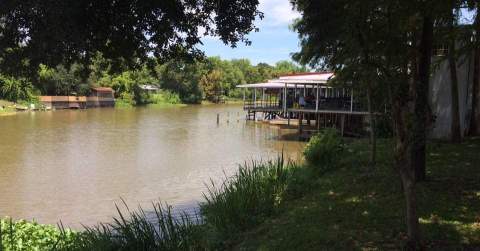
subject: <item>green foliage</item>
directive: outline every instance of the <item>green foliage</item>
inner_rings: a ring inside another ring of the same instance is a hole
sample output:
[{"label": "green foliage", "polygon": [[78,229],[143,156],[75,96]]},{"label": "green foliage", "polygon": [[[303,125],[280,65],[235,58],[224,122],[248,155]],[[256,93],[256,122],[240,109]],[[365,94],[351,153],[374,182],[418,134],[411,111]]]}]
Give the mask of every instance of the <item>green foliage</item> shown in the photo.
[{"label": "green foliage", "polygon": [[[125,71],[120,74],[112,76],[111,79],[111,82],[105,81],[103,82],[103,86],[107,86],[111,87],[115,90],[115,94],[126,102],[132,105],[139,105],[146,104],[150,102],[150,98],[147,92],[141,89],[141,85],[148,85],[156,83],[157,81],[146,67],[142,67],[141,69],[137,70],[129,71]],[[104,76],[100,79],[106,80],[110,79]]]},{"label": "green foliage", "polygon": [[149,98],[149,103],[154,104],[179,104],[182,102],[178,94],[175,93],[167,90],[161,90],[159,93],[151,94]]},{"label": "green foliage", "polygon": [[24,251],[37,250],[67,250],[71,248],[74,240],[76,237],[77,233],[67,229],[63,229],[61,230],[53,226],[47,225],[42,225],[35,222],[28,222],[24,220],[14,221],[8,217],[4,219],[0,219],[0,249],[7,251],[19,251],[26,250]]},{"label": "green foliage", "polygon": [[204,194],[205,202],[201,206],[202,214],[207,224],[214,227],[222,237],[230,237],[239,231],[245,230],[263,221],[265,217],[272,215],[282,200],[282,196],[287,186],[290,170],[295,168],[294,164],[284,162],[283,158],[280,158],[275,161],[266,162],[262,163],[254,162],[250,165],[245,165],[240,167],[236,175],[225,181],[219,187],[213,183],[208,187],[208,192]]},{"label": "green foliage", "polygon": [[50,68],[45,65],[40,65],[38,73],[38,77],[39,87],[42,93],[49,95],[70,95],[74,94],[81,95],[85,95],[89,90],[89,85],[85,81],[83,75],[84,69],[82,65],[76,63],[71,65],[68,69],[63,65],[59,65],[54,68]]},{"label": "green foliage", "polygon": [[203,63],[197,61],[191,62],[177,60],[168,62],[162,65],[156,65],[155,70],[160,83],[160,87],[163,89],[178,93],[183,103],[200,103],[202,99],[202,92],[199,83],[201,77],[205,72]]},{"label": "green foliage", "polygon": [[202,88],[205,97],[208,101],[217,102],[219,101],[220,97],[222,94],[222,89],[220,81],[221,81],[222,76],[221,72],[217,70],[214,70],[201,77],[199,84]]},{"label": "green foliage", "polygon": [[[114,62],[104,57],[102,53],[97,52],[85,66],[76,62],[68,66],[60,64],[52,68],[41,63],[34,77],[34,87],[40,91],[39,95],[89,95],[91,87],[98,86],[112,87],[115,91],[116,98],[122,99],[118,102],[132,106],[153,103],[164,103],[163,97],[158,96],[152,97],[140,87],[144,85],[152,85],[178,95],[182,103],[189,103],[196,104],[205,99],[216,103],[221,97],[241,98],[244,91],[235,87],[240,84],[262,82],[283,74],[305,71],[306,69],[288,61],[282,61],[273,66],[263,63],[252,65],[248,59],[223,60],[219,57],[210,57],[200,60],[192,60],[176,59],[161,64],[152,60],[149,64],[137,64],[131,67],[126,64],[114,66]],[[165,103],[177,103],[179,102],[170,100]]]},{"label": "green foliage", "polygon": [[335,129],[326,129],[312,137],[306,146],[303,153],[307,162],[311,165],[317,167],[323,171],[330,169],[336,165],[340,155],[343,150],[343,145],[342,140]]},{"label": "green foliage", "polygon": [[33,88],[31,82],[24,78],[16,78],[8,76],[2,75],[0,73],[0,98],[2,98],[11,101],[16,102],[20,100],[30,100],[32,96],[32,90]]},{"label": "green foliage", "polygon": [[184,57],[198,58],[203,55],[198,47],[201,43],[201,37],[208,35],[216,36],[225,43],[234,46],[240,43],[250,44],[246,35],[256,29],[254,21],[264,15],[258,10],[259,0],[226,1],[222,3],[215,1],[139,1],[124,3],[112,0],[102,1],[86,0],[81,2],[73,1],[62,4],[47,3],[43,1],[23,2],[0,2],[0,49],[0,71],[18,72],[19,68],[37,69],[40,63],[52,66],[67,62],[80,61],[94,57],[99,50],[106,58],[132,65],[138,62],[147,62],[153,54],[161,60]]}]

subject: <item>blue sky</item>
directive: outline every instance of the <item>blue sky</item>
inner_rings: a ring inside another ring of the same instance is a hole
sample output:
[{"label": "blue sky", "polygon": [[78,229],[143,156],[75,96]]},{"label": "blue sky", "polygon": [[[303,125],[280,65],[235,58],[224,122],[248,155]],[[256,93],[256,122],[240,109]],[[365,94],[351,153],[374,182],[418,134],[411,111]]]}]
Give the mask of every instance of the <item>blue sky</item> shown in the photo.
[{"label": "blue sky", "polygon": [[254,65],[263,62],[273,64],[278,61],[283,60],[291,60],[290,54],[299,50],[297,34],[289,29],[289,25],[291,24],[293,19],[300,15],[293,11],[289,0],[260,0],[259,8],[264,14],[264,19],[256,21],[256,25],[260,28],[259,32],[249,34],[248,37],[253,43],[249,46],[239,44],[235,49],[225,45],[215,37],[206,37],[202,39],[204,45],[200,47],[204,51],[207,56],[219,56],[223,59],[244,58],[248,58]]}]

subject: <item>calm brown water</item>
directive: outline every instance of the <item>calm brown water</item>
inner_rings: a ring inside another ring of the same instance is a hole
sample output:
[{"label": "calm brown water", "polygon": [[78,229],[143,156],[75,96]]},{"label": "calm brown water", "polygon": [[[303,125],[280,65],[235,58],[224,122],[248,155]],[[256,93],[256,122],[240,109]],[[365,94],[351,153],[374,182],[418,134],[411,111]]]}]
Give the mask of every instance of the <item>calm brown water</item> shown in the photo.
[{"label": "calm brown water", "polygon": [[[194,205],[197,201],[201,201],[206,182],[211,178],[217,180],[234,173],[239,164],[246,160],[274,158],[283,150],[291,158],[299,158],[304,143],[280,140],[282,135],[290,132],[266,125],[244,121],[244,114],[240,106],[229,105],[215,106],[211,105],[167,108],[109,109],[92,109],[84,111],[63,111],[28,113],[0,118],[0,216],[10,216],[14,218],[34,219],[42,223],[56,224],[60,219],[66,226],[79,227],[81,223],[90,225],[100,221],[107,222],[115,215],[115,205],[122,197],[132,209],[139,205],[148,209],[152,200],[165,201],[172,205]],[[220,125],[216,124],[216,113],[221,113]],[[225,123],[229,113],[230,123]]]}]

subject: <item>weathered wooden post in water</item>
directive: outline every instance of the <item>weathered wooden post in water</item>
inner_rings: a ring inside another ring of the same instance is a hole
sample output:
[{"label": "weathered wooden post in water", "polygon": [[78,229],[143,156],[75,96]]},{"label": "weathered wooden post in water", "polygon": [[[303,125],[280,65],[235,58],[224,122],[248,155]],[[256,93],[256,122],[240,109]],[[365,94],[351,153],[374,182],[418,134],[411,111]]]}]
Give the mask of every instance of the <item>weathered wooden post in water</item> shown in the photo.
[{"label": "weathered wooden post in water", "polygon": [[217,120],[217,126],[219,123],[219,119],[220,115],[221,114],[217,113],[217,118],[216,122]]}]

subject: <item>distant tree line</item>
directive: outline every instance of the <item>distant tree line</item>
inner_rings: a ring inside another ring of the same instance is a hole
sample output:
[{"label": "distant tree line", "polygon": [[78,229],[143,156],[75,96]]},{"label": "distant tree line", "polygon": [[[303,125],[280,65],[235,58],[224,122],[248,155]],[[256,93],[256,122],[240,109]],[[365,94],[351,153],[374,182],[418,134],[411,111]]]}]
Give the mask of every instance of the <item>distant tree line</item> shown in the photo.
[{"label": "distant tree line", "polygon": [[180,59],[173,59],[163,63],[159,63],[153,59],[133,67],[126,64],[115,64],[110,60],[103,57],[101,53],[97,53],[91,60],[89,64],[74,63],[69,65],[61,64],[51,68],[41,63],[37,72],[29,76],[11,76],[4,74],[0,74],[0,98],[12,101],[27,100],[36,95],[89,95],[90,87],[97,86],[112,87],[115,91],[115,96],[131,104],[143,104],[149,102],[148,95],[141,89],[141,85],[152,85],[171,92],[178,95],[183,103],[199,103],[203,100],[216,101],[223,97],[238,98],[242,94],[235,86],[241,84],[261,82],[285,74],[303,72],[308,70],[290,61],[280,61],[273,65],[262,63],[254,65],[247,59],[241,59],[223,60],[219,57],[207,57],[194,60]]}]

